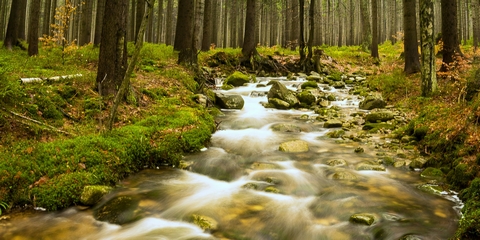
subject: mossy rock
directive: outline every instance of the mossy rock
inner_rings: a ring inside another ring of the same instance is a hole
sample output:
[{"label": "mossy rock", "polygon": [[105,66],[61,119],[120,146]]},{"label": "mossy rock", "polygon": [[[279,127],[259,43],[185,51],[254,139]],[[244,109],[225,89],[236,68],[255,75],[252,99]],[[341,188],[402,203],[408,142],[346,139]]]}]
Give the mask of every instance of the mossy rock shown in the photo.
[{"label": "mossy rock", "polygon": [[332,179],[339,180],[356,180],[357,178],[358,177],[354,174],[350,172],[344,171],[337,171],[339,172],[335,172],[332,176]]},{"label": "mossy rock", "polygon": [[342,121],[341,121],[337,119],[332,119],[328,120],[328,121],[324,123],[323,127],[326,128],[335,128],[342,127],[343,124]]},{"label": "mossy rock", "polygon": [[308,143],[302,140],[294,140],[292,141],[285,142],[281,144],[280,143],[279,150],[283,152],[293,153],[308,152],[309,150],[309,148]]},{"label": "mossy rock", "polygon": [[334,131],[332,131],[327,133],[326,135],[331,138],[341,138],[344,134],[345,136],[345,131],[342,129]]},{"label": "mossy rock", "polygon": [[80,202],[85,205],[90,206],[92,206],[98,202],[101,198],[112,190],[112,188],[108,186],[92,185],[88,185],[90,186],[85,186],[83,190],[80,198]]},{"label": "mossy rock", "polygon": [[137,210],[140,200],[135,197],[131,196],[118,196],[111,199],[110,200],[94,209],[94,218],[100,221],[105,221],[114,224],[121,224],[119,225],[130,223],[135,221],[141,219],[141,216]]},{"label": "mossy rock", "polygon": [[265,192],[276,193],[280,193],[280,190],[272,186],[269,186],[264,189]]},{"label": "mossy rock", "polygon": [[217,230],[218,226],[218,222],[214,219],[210,217],[201,215],[193,214],[191,217],[191,221],[196,225],[202,229],[202,230],[211,232]]},{"label": "mossy rock", "polygon": [[303,104],[310,105],[314,104],[316,101],[317,100],[315,96],[312,92],[308,91],[304,91],[297,95],[298,100]]},{"label": "mossy rock", "polygon": [[395,125],[390,124],[386,123],[365,123],[365,124],[362,128],[362,130],[373,132],[377,132],[380,129],[394,130],[395,129]]},{"label": "mossy rock", "polygon": [[375,222],[376,218],[377,217],[373,214],[365,213],[358,213],[360,214],[355,214],[350,217],[349,221],[353,223],[356,223],[370,226],[371,225]]},{"label": "mossy rock", "polygon": [[236,87],[242,86],[250,82],[250,80],[249,76],[238,71],[235,71],[234,73],[227,77],[224,83],[224,84],[228,84],[233,86]]},{"label": "mossy rock", "polygon": [[308,81],[306,82],[301,85],[301,89],[313,88],[316,89],[318,88],[318,83],[315,81]]},{"label": "mossy rock", "polygon": [[386,170],[385,166],[377,164],[373,164],[368,162],[361,162],[363,163],[359,163],[356,167],[356,170],[361,171],[384,171]]},{"label": "mossy rock", "polygon": [[302,131],[302,130],[299,126],[292,124],[282,123],[278,123],[280,124],[275,124],[270,127],[271,130],[277,132],[292,132],[297,133]]},{"label": "mossy rock", "polygon": [[457,187],[461,189],[468,187],[468,185],[469,181],[473,180],[475,176],[475,171],[466,164],[459,164],[447,174],[447,180],[452,183],[455,187]]},{"label": "mossy rock", "polygon": [[440,178],[444,177],[444,173],[439,169],[431,167],[429,167],[422,171],[421,176],[421,177],[428,178],[440,179]]},{"label": "mossy rock", "polygon": [[280,109],[284,109],[284,110],[292,108],[291,107],[291,105],[287,102],[277,98],[269,98],[268,101],[269,105],[273,106],[275,108]]},{"label": "mossy rock", "polygon": [[331,159],[326,162],[327,165],[332,166],[346,166],[347,164],[346,160],[342,159]]},{"label": "mossy rock", "polygon": [[376,112],[373,112],[367,115],[365,120],[370,123],[385,122],[394,119],[394,115],[393,112],[389,111],[380,111]]},{"label": "mossy rock", "polygon": [[230,90],[234,88],[234,86],[230,84],[228,84],[225,82],[224,82],[221,88],[223,89],[221,90],[226,90],[226,91]]}]

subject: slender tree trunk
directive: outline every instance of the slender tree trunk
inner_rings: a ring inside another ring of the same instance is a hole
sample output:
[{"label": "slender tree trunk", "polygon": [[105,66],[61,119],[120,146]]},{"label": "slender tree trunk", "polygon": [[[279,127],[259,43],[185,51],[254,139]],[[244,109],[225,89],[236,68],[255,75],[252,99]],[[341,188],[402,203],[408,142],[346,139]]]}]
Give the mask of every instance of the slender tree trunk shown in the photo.
[{"label": "slender tree trunk", "polygon": [[197,60],[196,57],[198,49],[201,48],[203,36],[203,27],[205,0],[196,0],[195,7],[195,18],[194,25],[193,40],[192,47],[194,56],[195,55],[193,63],[197,64]]},{"label": "slender tree trunk", "polygon": [[105,0],[98,0],[97,3],[96,21],[95,26],[95,30],[94,45],[97,46],[99,45],[101,41],[102,29],[104,16],[105,8]]},{"label": "slender tree trunk", "polygon": [[443,57],[443,63],[440,71],[444,72],[450,70],[450,65],[454,62],[454,58],[456,54],[461,54],[458,52],[459,48],[458,32],[457,25],[457,8],[455,0],[441,0],[442,8],[442,27],[443,49],[442,53]]},{"label": "slender tree trunk", "polygon": [[314,19],[315,13],[315,0],[310,0],[309,17],[310,30],[309,31],[309,38],[307,43],[308,53],[307,58],[307,62],[310,62],[311,58],[312,60],[313,52],[313,41],[315,34],[315,17]]},{"label": "slender tree trunk", "polygon": [[166,23],[167,21],[166,32],[166,44],[169,45],[173,45],[174,34],[173,33],[174,26],[173,11],[173,0],[168,0],[167,3],[167,18]]},{"label": "slender tree trunk", "polygon": [[158,4],[157,21],[157,27],[156,29],[157,33],[155,42],[158,43],[162,43],[163,41],[162,34],[163,36],[163,11],[163,2],[164,2],[163,0],[159,0]]},{"label": "slender tree trunk", "polygon": [[[27,16],[26,18],[27,6],[27,0],[19,0],[21,5],[20,7],[21,9],[20,11],[20,15],[16,17],[20,18],[19,21],[18,38],[24,40],[26,40],[26,22]],[[15,0],[12,1],[17,1],[18,0]]]},{"label": "slender tree trunk", "polygon": [[472,13],[473,19],[473,27],[472,25],[473,33],[473,43],[475,51],[478,49],[480,34],[480,0],[474,0],[472,1],[473,15]]},{"label": "slender tree trunk", "polygon": [[416,0],[403,0],[404,5],[404,50],[405,62],[404,71],[406,74],[410,74],[415,73],[420,71],[420,66],[418,49],[417,36],[417,32],[416,25],[417,27],[416,16]]},{"label": "slender tree trunk", "polygon": [[136,42],[138,34],[140,30],[140,28],[141,22],[144,16],[145,12],[145,0],[136,0],[135,22],[134,38]]},{"label": "slender tree trunk", "polygon": [[219,44],[219,33],[221,25],[221,20],[220,22],[221,16],[221,2],[219,1],[213,1],[212,16],[212,28],[211,32],[212,34],[211,45],[213,42],[214,47]]},{"label": "slender tree trunk", "polygon": [[92,27],[93,5],[93,0],[84,0],[84,5],[82,9],[81,28],[80,33],[80,37],[78,43],[81,46],[87,44],[91,42],[92,31]]},{"label": "slender tree trunk", "polygon": [[30,56],[37,55],[38,53],[38,41],[39,35],[38,33],[39,29],[41,0],[32,0],[32,2],[30,6],[30,13],[28,37],[28,44],[29,42],[28,51],[28,55]]},{"label": "slender tree trunk", "polygon": [[372,44],[370,47],[370,55],[374,58],[379,58],[378,51],[378,35],[379,30],[378,23],[378,0],[371,0],[372,10]]},{"label": "slender tree trunk", "polygon": [[365,51],[366,50],[371,48],[372,40],[372,36],[370,23],[368,9],[368,0],[362,0],[360,1],[361,7],[360,11],[361,9],[362,30],[363,34],[362,39],[362,47]]},{"label": "slender tree trunk", "polygon": [[293,15],[291,23],[292,34],[291,35],[291,44],[292,42],[291,50],[294,51],[299,44],[299,34],[300,36],[299,25],[300,21],[304,22],[303,21],[303,16],[301,17],[299,17],[299,2],[296,0],[292,0],[292,13]]},{"label": "slender tree trunk", "polygon": [[18,40],[19,39],[18,35],[19,31],[18,31],[20,26],[19,17],[21,14],[22,1],[27,1],[25,0],[20,0],[16,1],[12,1],[10,10],[10,14],[4,41],[4,47],[10,50],[12,50],[13,46],[17,45],[19,43]]},{"label": "slender tree trunk", "polygon": [[247,0],[247,8],[245,22],[245,29],[243,45],[242,50],[242,58],[241,62],[244,62],[249,61],[257,54],[256,49],[255,37],[256,21],[256,14],[255,1],[257,0]]},{"label": "slender tree trunk", "polygon": [[343,33],[344,21],[344,17],[343,10],[341,9],[345,8],[342,6],[340,1],[338,1],[337,4],[337,8],[339,13],[338,14],[339,18],[338,29],[338,33],[337,46],[339,46],[339,47],[343,45]]},{"label": "slender tree trunk", "polygon": [[303,64],[306,58],[305,52],[305,48],[304,29],[304,6],[305,0],[299,0],[299,17],[300,21],[299,36],[299,46],[300,58],[300,62]]},{"label": "slender tree trunk", "polygon": [[42,35],[50,35],[50,24],[51,26],[50,18],[51,4],[51,0],[45,0],[44,3],[43,22],[42,31]]},{"label": "slender tree trunk", "polygon": [[228,5],[229,7],[228,2],[230,0],[225,0],[223,21],[223,48],[227,48],[229,46],[228,43],[228,27],[229,23],[228,18],[228,9],[229,11]]},{"label": "slender tree trunk", "polygon": [[212,18],[212,4],[216,4],[212,2],[214,1],[212,0],[203,0],[205,1],[204,8],[203,35],[201,51],[208,51],[212,42],[212,29],[213,25]]},{"label": "slender tree trunk", "polygon": [[178,63],[189,63],[193,60],[191,59],[193,50],[192,47],[193,36],[194,24],[194,10],[195,6],[194,1],[188,0],[179,0],[178,11],[178,20],[176,28],[176,32],[174,48],[175,50],[180,51],[178,61]]},{"label": "slender tree trunk", "polygon": [[437,87],[436,74],[435,55],[434,28],[434,0],[420,0],[420,18],[421,40],[422,62],[422,85],[421,90],[424,97],[430,96],[436,91]]},{"label": "slender tree trunk", "polygon": [[98,67],[96,82],[99,87],[100,94],[104,96],[115,95],[119,89],[126,72],[127,64],[127,30],[126,32],[128,15],[124,13],[128,12],[128,0],[106,0],[105,7],[109,11],[105,11],[103,24]]}]

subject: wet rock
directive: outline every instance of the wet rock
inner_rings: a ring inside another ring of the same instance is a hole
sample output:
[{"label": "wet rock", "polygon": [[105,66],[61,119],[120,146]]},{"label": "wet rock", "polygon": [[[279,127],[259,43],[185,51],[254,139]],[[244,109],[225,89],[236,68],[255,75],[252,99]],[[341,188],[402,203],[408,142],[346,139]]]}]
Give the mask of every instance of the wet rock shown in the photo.
[{"label": "wet rock", "polygon": [[291,108],[291,105],[287,102],[277,98],[269,98],[267,102],[275,108],[280,109],[287,109]]},{"label": "wet rock", "polygon": [[250,82],[250,77],[240,72],[237,71],[235,72],[229,76],[228,76],[224,82],[224,84],[228,84],[233,86],[236,87],[242,86],[245,84]]},{"label": "wet rock", "polygon": [[309,147],[307,142],[300,140],[295,140],[291,141],[285,142],[281,144],[280,143],[279,150],[283,152],[296,153],[303,152],[307,152],[309,151]]},{"label": "wet rock", "polygon": [[262,162],[254,162],[251,166],[252,169],[257,170],[262,170],[275,169],[279,169],[279,168],[276,164],[272,163]]},{"label": "wet rock", "polygon": [[413,168],[423,168],[427,162],[427,159],[426,159],[422,157],[417,157],[419,158],[415,158],[410,164],[410,167]]},{"label": "wet rock", "polygon": [[337,171],[339,172],[335,172],[332,176],[332,179],[339,180],[356,180],[357,178],[358,177],[354,174],[346,171]]},{"label": "wet rock", "polygon": [[309,75],[311,76],[307,76],[306,79],[308,81],[321,82],[323,81],[323,77],[322,77],[319,75]]},{"label": "wet rock", "polygon": [[305,104],[305,105],[309,106],[315,103],[317,99],[316,100],[316,96],[310,91],[306,90],[297,95],[297,97],[301,104]]},{"label": "wet rock", "polygon": [[218,222],[214,219],[210,217],[201,215],[193,214],[191,217],[191,221],[196,225],[201,228],[205,231],[209,231],[210,232],[214,231],[218,229]]},{"label": "wet rock", "polygon": [[250,94],[251,97],[265,97],[267,94],[267,92],[259,91],[252,91]]},{"label": "wet rock", "polygon": [[207,106],[208,99],[207,96],[206,96],[202,94],[197,94],[195,95],[194,95],[193,99],[199,104],[204,107],[208,107]]},{"label": "wet rock", "polygon": [[402,236],[399,240],[424,240],[421,237],[414,235],[409,234],[407,235]]},{"label": "wet rock", "polygon": [[406,161],[402,160],[398,161],[397,161],[393,163],[393,166],[396,168],[398,168],[406,166],[407,162],[406,164]]},{"label": "wet rock", "polygon": [[377,96],[375,96],[369,95],[371,96],[367,96],[366,99],[361,102],[360,101],[359,108],[365,110],[370,110],[378,108],[383,108],[388,105],[386,103],[381,97]]},{"label": "wet rock", "polygon": [[374,132],[376,132],[380,129],[386,129],[391,130],[395,129],[395,125],[384,123],[366,123],[362,128],[362,130]]},{"label": "wet rock", "polygon": [[330,102],[326,100],[323,100],[319,102],[318,105],[323,108],[327,108],[330,104]]},{"label": "wet rock", "polygon": [[347,162],[343,159],[331,159],[333,160],[328,160],[326,163],[327,165],[332,166],[346,166],[347,164]]},{"label": "wet rock", "polygon": [[422,171],[421,176],[422,177],[427,178],[440,179],[444,177],[444,173],[439,169],[431,167],[429,167]]},{"label": "wet rock", "polygon": [[418,189],[420,189],[420,190],[434,194],[440,195],[443,190],[444,189],[440,186],[436,184],[423,184],[419,186],[418,185]]},{"label": "wet rock", "polygon": [[240,95],[227,95],[220,93],[216,93],[216,95],[215,96],[217,105],[225,109],[242,109],[244,105],[244,100],[242,96]]},{"label": "wet rock", "polygon": [[355,223],[362,224],[370,226],[371,225],[375,222],[376,218],[374,214],[364,213],[358,213],[360,214],[355,214],[350,217],[349,221]]},{"label": "wet rock", "polygon": [[[315,81],[310,81],[309,79],[309,81],[304,83],[301,85],[301,89],[305,89],[310,88],[317,89],[318,87],[318,83]],[[306,79],[308,80],[308,78]]]},{"label": "wet rock", "polygon": [[280,124],[275,124],[271,126],[271,130],[273,131],[280,132],[293,132],[297,133],[302,131],[302,129],[298,126],[292,124],[282,123],[278,123]]},{"label": "wet rock", "polygon": [[329,85],[335,88],[338,89],[346,88],[344,87],[346,86],[345,82],[341,81],[336,81],[332,83]]},{"label": "wet rock", "polygon": [[280,193],[280,190],[272,186],[269,186],[264,189],[265,192],[276,193]]},{"label": "wet rock", "polygon": [[334,131],[332,131],[327,133],[326,135],[331,138],[338,138],[342,137],[345,133],[346,132],[342,129]]},{"label": "wet rock", "polygon": [[114,224],[120,224],[120,225],[133,222],[141,218],[142,217],[137,210],[136,212],[140,200],[131,196],[118,196],[111,199],[105,203],[101,205],[94,210],[94,218],[100,221],[105,221]]},{"label": "wet rock", "polygon": [[326,128],[335,128],[342,127],[343,122],[337,119],[331,119],[329,120],[328,121],[324,123],[323,127]]},{"label": "wet rock", "polygon": [[258,84],[255,86],[258,88],[266,87],[268,85],[264,84],[260,84],[262,83]]},{"label": "wet rock", "polygon": [[299,102],[294,93],[289,90],[282,84],[278,81],[270,81],[272,82],[272,86],[267,95],[269,103],[271,102],[271,99],[278,99],[283,101],[287,103],[289,108],[297,106]]},{"label": "wet rock", "polygon": [[384,171],[386,170],[385,166],[382,165],[374,164],[367,162],[363,162],[361,163],[360,163],[356,166],[356,170],[361,171]]},{"label": "wet rock", "polygon": [[355,148],[354,152],[357,153],[363,153],[365,151],[362,147],[358,147],[356,148]]},{"label": "wet rock", "polygon": [[88,206],[92,206],[96,204],[103,196],[109,193],[112,189],[112,188],[108,186],[91,185],[89,186],[85,186],[83,190],[80,198],[80,202],[84,205]]},{"label": "wet rock", "polygon": [[371,123],[384,122],[394,119],[394,113],[390,111],[376,111],[378,112],[373,112],[367,115],[366,117],[366,121]]},{"label": "wet rock", "polygon": [[335,95],[331,94],[327,96],[327,100],[330,101],[336,101],[337,100]]}]

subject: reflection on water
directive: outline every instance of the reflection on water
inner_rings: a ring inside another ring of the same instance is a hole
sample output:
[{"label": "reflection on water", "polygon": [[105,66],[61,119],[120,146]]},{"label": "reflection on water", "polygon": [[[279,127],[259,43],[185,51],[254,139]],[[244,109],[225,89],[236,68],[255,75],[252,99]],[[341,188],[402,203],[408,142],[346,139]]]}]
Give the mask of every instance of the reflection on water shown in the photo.
[{"label": "reflection on water", "polygon": [[[366,161],[376,161],[375,150],[363,144],[366,152],[359,154],[352,151],[362,143],[337,143],[325,136],[329,130],[322,128],[322,124],[312,120],[316,115],[310,111],[293,110],[283,111],[263,108],[259,103],[266,100],[266,96],[250,96],[251,91],[266,92],[268,87],[257,88],[252,84],[225,93],[243,95],[246,103],[245,108],[239,111],[225,111],[225,116],[219,118],[221,130],[213,134],[211,146],[205,151],[187,156],[184,160],[191,163],[191,171],[173,169],[145,170],[125,180],[115,192],[109,195],[95,208],[81,211],[74,208],[58,213],[41,214],[30,218],[5,221],[0,229],[0,239],[343,239],[399,239],[407,235],[421,239],[446,239],[452,236],[457,226],[457,214],[454,209],[455,203],[439,196],[419,191],[416,186],[422,182],[417,173],[389,167],[384,171],[357,171],[355,166]],[[94,220],[94,212],[118,197],[133,199],[125,209],[119,212],[119,216],[135,216],[121,225]],[[332,105],[340,106],[347,116],[358,104],[358,99],[342,91],[332,89],[338,100]],[[277,150],[281,142],[300,139],[308,143],[310,151],[302,153],[285,153]],[[358,213],[369,213],[375,217],[375,222],[370,226],[351,223],[349,217]],[[191,222],[194,215],[205,217],[213,226],[207,232]],[[273,131],[272,125],[286,123],[295,125],[295,131]],[[326,162],[337,159],[344,160],[342,164],[331,166]],[[300,81],[287,82],[290,89],[296,89]],[[300,117],[305,114],[311,116],[307,119]],[[340,176],[349,176],[344,179],[336,179]],[[269,79],[261,79],[266,83]]]}]

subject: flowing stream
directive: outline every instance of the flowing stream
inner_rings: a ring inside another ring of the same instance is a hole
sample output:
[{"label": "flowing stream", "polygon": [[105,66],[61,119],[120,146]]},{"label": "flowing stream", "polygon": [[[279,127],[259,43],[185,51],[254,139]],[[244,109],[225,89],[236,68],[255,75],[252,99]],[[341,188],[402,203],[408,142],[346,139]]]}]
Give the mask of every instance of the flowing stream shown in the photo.
[{"label": "flowing stream", "polygon": [[[0,239],[299,239],[303,240],[314,239],[448,239],[454,234],[459,218],[455,196],[447,194],[441,196],[419,190],[418,186],[429,181],[420,177],[419,172],[387,166],[386,171],[357,171],[355,165],[367,161],[377,161],[380,150],[375,143],[391,141],[380,135],[369,142],[342,142],[325,136],[330,131],[339,130],[323,128],[323,122],[315,120],[316,114],[308,110],[280,110],[264,108],[260,103],[268,101],[265,94],[270,87],[251,84],[228,91],[218,90],[226,94],[241,94],[246,102],[243,110],[223,110],[224,115],[218,118],[220,130],[212,136],[211,146],[198,153],[186,156],[184,161],[191,163],[189,171],[169,168],[143,171],[126,179],[96,207],[89,209],[71,208],[57,213],[37,213],[31,216],[0,221]],[[337,96],[332,105],[339,106],[341,115],[349,117],[351,113],[358,112],[359,97],[348,94],[348,89],[339,90],[320,85],[323,90]],[[94,219],[95,211],[116,199],[127,199],[115,213],[115,219],[122,224],[114,224]],[[302,140],[308,143],[309,152],[289,153],[279,151],[279,144],[290,140]],[[351,215],[368,212],[376,220],[370,225],[349,221]],[[294,125],[298,131],[274,131],[271,127],[282,123]],[[294,91],[303,80],[283,81],[286,86]],[[347,163],[334,166],[328,165],[326,161],[342,159]],[[348,179],[337,179],[333,176],[339,173],[348,175]],[[191,222],[206,223],[206,231]],[[365,148],[365,152],[357,153],[353,150],[359,147]],[[265,85],[270,79],[259,78]]]}]

